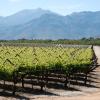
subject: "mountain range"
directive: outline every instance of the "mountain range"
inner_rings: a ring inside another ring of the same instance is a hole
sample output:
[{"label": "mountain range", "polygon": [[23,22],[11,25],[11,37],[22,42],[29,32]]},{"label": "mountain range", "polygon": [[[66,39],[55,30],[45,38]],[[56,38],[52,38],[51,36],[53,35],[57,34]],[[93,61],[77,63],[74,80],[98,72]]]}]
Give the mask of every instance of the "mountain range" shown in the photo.
[{"label": "mountain range", "polygon": [[83,38],[96,37],[100,37],[100,11],[96,11],[94,12],[88,11],[73,13],[69,15],[63,16],[59,14],[52,12],[48,10],[44,10],[40,8],[36,9],[23,10],[12,15],[4,17],[2,16],[0,16],[0,39],[3,40],[10,40],[23,39],[21,38],[28,39],[78,39]]}]

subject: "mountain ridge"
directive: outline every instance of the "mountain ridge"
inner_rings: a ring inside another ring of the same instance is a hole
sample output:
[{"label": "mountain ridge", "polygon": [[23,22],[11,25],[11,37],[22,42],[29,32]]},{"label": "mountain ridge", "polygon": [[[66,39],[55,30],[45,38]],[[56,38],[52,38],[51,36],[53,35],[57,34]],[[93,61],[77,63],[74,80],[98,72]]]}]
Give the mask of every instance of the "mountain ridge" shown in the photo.
[{"label": "mountain ridge", "polygon": [[[4,21],[3,23],[3,18],[1,15],[0,20],[0,39],[10,40],[13,39],[19,39],[23,38],[28,39],[76,39],[94,37],[100,37],[100,11],[93,12],[89,11],[80,12],[76,12],[69,15],[63,16],[59,14],[46,10],[41,9],[39,8],[40,9],[30,10],[24,10],[9,16],[5,17]],[[8,20],[8,22],[6,18],[10,19]]]}]

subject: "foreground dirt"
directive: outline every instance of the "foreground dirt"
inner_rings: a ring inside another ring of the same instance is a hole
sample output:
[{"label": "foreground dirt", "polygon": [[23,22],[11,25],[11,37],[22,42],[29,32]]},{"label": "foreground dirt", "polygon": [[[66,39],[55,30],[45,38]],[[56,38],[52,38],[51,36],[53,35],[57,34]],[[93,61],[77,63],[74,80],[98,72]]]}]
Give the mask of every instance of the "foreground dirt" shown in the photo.
[{"label": "foreground dirt", "polygon": [[40,98],[36,98],[36,100],[100,100],[100,93],[96,93],[94,94],[82,96],[70,97],[54,97]]},{"label": "foreground dirt", "polygon": [[[0,94],[1,96],[0,95],[0,100],[17,100],[15,99],[20,100],[100,100],[100,67],[97,67],[94,71],[93,73],[92,71],[92,79],[93,77],[92,81],[94,82],[91,82],[91,86],[87,87],[81,86],[72,86],[73,88],[73,90],[67,90],[59,89],[45,88],[45,91],[42,95],[41,93],[37,95],[37,94],[32,93],[30,94],[22,92],[18,93],[17,94],[15,97],[7,96],[9,95],[4,95]],[[95,46],[94,49],[96,55],[98,59],[98,65],[100,65],[100,48],[99,46]]]},{"label": "foreground dirt", "polygon": [[[54,96],[50,97],[39,97],[41,98],[36,97],[32,99],[16,99],[19,100],[100,100],[100,93],[96,93],[94,94],[82,96],[72,97],[52,97]],[[9,98],[5,97],[7,98],[3,97],[0,97],[0,100],[17,100],[14,98]]]}]

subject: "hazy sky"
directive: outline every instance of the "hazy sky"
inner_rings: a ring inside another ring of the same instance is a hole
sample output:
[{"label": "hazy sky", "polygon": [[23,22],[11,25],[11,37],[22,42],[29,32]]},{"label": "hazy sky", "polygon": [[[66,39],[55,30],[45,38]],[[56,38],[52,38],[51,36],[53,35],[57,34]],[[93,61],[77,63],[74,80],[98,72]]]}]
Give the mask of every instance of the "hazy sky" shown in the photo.
[{"label": "hazy sky", "polygon": [[100,11],[100,0],[0,0],[0,16],[7,16],[17,12],[24,9],[34,9],[39,8],[51,10],[51,11],[59,13],[65,15],[69,14],[73,12],[88,11]]}]

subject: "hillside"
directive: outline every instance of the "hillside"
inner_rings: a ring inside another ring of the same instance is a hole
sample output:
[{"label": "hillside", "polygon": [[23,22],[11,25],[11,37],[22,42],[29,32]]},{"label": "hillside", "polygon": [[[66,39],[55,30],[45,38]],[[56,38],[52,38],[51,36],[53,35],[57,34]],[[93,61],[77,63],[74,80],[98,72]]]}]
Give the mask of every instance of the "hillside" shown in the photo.
[{"label": "hillside", "polygon": [[89,37],[100,37],[100,11],[94,12],[86,12],[72,13],[71,15],[63,16],[50,11],[41,9],[39,8],[40,9],[30,10],[24,10],[12,15],[5,17],[0,16],[0,39],[7,39],[5,40],[14,39],[19,39],[23,38],[30,39],[79,39],[84,37],[88,38]]}]

